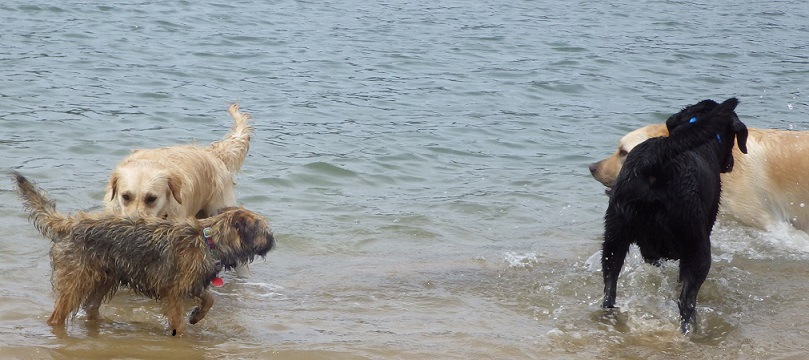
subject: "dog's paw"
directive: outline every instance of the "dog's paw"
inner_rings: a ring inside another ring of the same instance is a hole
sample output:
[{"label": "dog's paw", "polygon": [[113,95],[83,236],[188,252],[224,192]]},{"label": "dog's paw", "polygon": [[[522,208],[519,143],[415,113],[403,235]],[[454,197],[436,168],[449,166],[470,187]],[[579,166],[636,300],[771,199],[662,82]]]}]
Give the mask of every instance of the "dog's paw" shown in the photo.
[{"label": "dog's paw", "polygon": [[681,321],[680,326],[680,330],[682,334],[686,336],[692,333],[692,331],[696,330],[697,326],[696,321],[692,322],[693,321]]},{"label": "dog's paw", "polygon": [[601,306],[604,309],[617,309],[613,301],[605,300],[604,300]]},{"label": "dog's paw", "polygon": [[195,307],[192,311],[189,318],[189,323],[193,325],[194,324],[198,323],[200,321],[206,316],[207,312],[205,312],[201,311],[200,307]]},{"label": "dog's paw", "polygon": [[190,315],[189,320],[190,324],[195,324],[200,320],[198,317],[199,312],[200,308],[198,307],[197,307],[193,309]]},{"label": "dog's paw", "polygon": [[689,323],[687,322],[681,322],[680,327],[680,329],[683,335],[688,335],[691,331],[691,327]]}]

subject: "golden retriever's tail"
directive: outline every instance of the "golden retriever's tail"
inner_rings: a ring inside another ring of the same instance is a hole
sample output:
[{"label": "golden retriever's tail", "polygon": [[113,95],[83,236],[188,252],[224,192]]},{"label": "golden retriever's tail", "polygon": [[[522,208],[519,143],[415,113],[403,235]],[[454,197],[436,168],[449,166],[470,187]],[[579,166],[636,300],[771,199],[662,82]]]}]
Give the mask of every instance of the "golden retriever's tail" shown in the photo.
[{"label": "golden retriever's tail", "polygon": [[231,173],[239,171],[249,150],[251,137],[253,129],[247,122],[252,117],[247,113],[243,113],[239,112],[238,104],[231,104],[228,110],[234,121],[234,124],[229,133],[222,140],[212,143],[210,147],[210,151],[223,162]]},{"label": "golden retriever's tail", "polygon": [[44,191],[37,187],[21,174],[13,170],[12,174],[17,186],[18,191],[26,210],[30,212],[29,218],[40,233],[54,241],[58,241],[69,234],[72,227],[70,220],[61,215],[56,209],[55,204],[52,200],[48,199]]}]

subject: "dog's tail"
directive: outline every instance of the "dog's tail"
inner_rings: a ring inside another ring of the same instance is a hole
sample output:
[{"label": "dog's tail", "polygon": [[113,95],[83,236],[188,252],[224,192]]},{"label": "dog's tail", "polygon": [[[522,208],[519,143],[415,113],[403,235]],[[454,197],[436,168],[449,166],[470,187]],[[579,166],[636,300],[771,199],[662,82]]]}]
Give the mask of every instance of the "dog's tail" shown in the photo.
[{"label": "dog's tail", "polygon": [[49,238],[56,241],[67,234],[69,228],[66,224],[65,218],[56,210],[55,203],[47,197],[44,191],[37,187],[20,173],[13,171],[12,174],[25,209],[30,212],[29,219],[40,233]]},{"label": "dog's tail", "polygon": [[233,119],[234,123],[230,131],[222,140],[212,143],[209,150],[225,164],[228,170],[232,173],[239,171],[245,159],[249,149],[253,128],[248,124],[248,120],[251,118],[250,114],[239,112],[238,104],[231,104],[228,111]]}]

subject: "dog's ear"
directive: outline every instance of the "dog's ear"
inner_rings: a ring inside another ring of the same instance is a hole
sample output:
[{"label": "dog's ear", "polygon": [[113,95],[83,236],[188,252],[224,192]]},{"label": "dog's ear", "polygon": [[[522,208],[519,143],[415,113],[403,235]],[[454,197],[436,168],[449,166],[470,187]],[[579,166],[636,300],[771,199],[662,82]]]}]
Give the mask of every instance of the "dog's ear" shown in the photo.
[{"label": "dog's ear", "polygon": [[110,201],[114,200],[116,197],[119,178],[117,171],[111,175],[111,176],[107,186],[110,191]]},{"label": "dog's ear", "polygon": [[734,97],[726,100],[711,111],[718,114],[729,113],[733,113],[736,107],[739,103],[739,100]]},{"label": "dog's ear", "polygon": [[730,98],[725,101],[716,108],[716,112],[728,112],[731,118],[731,122],[730,126],[732,131],[735,136],[738,147],[742,153],[747,154],[746,142],[748,135],[748,131],[746,125],[741,122],[734,110],[739,103],[739,99],[735,98]]},{"label": "dog's ear", "polygon": [[182,181],[177,175],[172,175],[167,178],[168,187],[170,192],[172,196],[177,202],[177,203],[182,204],[181,195]]},{"label": "dog's ear", "polygon": [[735,135],[738,148],[739,148],[742,153],[747,154],[748,152],[746,145],[746,141],[748,136],[748,130],[745,124],[741,122],[737,115],[734,112],[733,117],[732,130]]},{"label": "dog's ear", "polygon": [[251,217],[247,216],[245,211],[237,209],[232,211],[231,217],[230,219],[231,225],[238,233],[242,246],[248,249],[252,249],[254,240],[257,235],[257,230],[255,221]]}]

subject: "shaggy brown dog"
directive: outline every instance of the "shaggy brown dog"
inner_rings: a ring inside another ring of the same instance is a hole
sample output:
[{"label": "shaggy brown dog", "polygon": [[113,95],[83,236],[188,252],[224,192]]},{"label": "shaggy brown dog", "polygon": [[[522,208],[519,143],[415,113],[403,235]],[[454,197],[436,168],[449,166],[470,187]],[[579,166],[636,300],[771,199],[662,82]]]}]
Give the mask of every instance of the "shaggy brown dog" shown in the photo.
[{"label": "shaggy brown dog", "polygon": [[213,297],[207,289],[221,268],[229,269],[252,261],[256,255],[263,257],[274,247],[274,239],[269,224],[264,217],[243,208],[225,208],[212,217],[197,220],[192,218],[174,221],[150,217],[144,218],[132,218],[106,213],[78,213],[71,215],[61,215],[44,193],[19,173],[13,172],[20,195],[34,225],[43,235],[53,240],[51,251],[52,283],[56,296],[54,310],[47,322],[54,327],[64,328],[67,317],[74,316],[81,306],[90,320],[98,319],[100,303],[111,299],[120,287],[130,288],[136,293],[161,301],[173,335],[184,333],[183,300],[187,298],[199,298],[202,303],[192,311],[189,321],[192,325],[203,319],[213,304]]},{"label": "shaggy brown dog", "polygon": [[202,217],[208,216],[218,209],[236,205],[233,176],[241,167],[248,151],[252,129],[248,124],[249,114],[239,112],[237,104],[232,104],[228,110],[234,122],[232,129],[222,140],[205,147],[185,145],[151,149],[136,150],[120,162],[114,170],[106,187],[105,200],[107,209],[119,214],[131,217],[150,216],[174,219],[197,216]]}]

